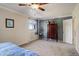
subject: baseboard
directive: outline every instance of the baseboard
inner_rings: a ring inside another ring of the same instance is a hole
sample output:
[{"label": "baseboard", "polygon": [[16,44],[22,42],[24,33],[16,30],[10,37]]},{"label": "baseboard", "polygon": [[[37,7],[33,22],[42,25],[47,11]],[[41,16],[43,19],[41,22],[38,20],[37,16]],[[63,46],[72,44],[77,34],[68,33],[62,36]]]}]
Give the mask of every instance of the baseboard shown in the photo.
[{"label": "baseboard", "polygon": [[23,46],[31,44],[33,42],[37,41],[38,39],[34,40],[33,40],[27,43],[25,43],[18,46],[22,47],[23,47]]}]

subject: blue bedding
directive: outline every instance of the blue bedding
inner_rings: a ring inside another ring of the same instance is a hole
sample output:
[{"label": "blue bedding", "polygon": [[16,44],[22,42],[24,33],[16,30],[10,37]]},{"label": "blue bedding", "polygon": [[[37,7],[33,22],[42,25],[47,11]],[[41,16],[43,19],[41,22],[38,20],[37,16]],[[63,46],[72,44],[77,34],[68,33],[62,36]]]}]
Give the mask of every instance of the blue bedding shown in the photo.
[{"label": "blue bedding", "polygon": [[38,56],[38,55],[35,51],[27,50],[18,46],[15,44],[8,42],[4,43],[0,43],[0,56]]}]

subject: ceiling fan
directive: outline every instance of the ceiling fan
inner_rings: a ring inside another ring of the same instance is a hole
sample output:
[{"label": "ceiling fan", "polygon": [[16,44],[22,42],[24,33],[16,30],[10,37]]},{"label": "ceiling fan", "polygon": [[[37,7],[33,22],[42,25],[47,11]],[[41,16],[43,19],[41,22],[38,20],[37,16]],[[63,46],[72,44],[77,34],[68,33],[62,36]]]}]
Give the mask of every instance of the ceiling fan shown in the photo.
[{"label": "ceiling fan", "polygon": [[27,3],[25,4],[21,3],[17,5],[22,6],[26,6],[27,8],[27,6],[32,8],[42,10],[40,11],[45,11],[45,10],[42,6],[47,4],[49,3]]}]

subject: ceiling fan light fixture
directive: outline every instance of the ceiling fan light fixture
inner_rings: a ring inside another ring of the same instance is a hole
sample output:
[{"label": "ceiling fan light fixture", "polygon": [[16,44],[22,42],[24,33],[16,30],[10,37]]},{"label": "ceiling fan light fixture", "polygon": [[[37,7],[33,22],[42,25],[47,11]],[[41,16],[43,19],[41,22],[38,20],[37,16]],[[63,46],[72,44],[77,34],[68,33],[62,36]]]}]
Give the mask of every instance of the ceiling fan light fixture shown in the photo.
[{"label": "ceiling fan light fixture", "polygon": [[39,8],[39,5],[34,4],[30,6],[32,7],[30,8],[37,9]]}]

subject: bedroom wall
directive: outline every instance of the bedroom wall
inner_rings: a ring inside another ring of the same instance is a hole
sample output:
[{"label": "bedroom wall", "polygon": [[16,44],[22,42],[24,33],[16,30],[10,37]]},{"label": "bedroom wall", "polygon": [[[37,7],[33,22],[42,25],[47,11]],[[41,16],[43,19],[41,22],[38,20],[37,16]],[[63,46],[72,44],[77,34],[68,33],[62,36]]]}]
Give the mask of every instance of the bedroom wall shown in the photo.
[{"label": "bedroom wall", "polygon": [[74,35],[74,41],[73,39],[74,45],[79,54],[79,5],[78,3],[74,10],[72,16],[73,14],[73,25],[74,29],[73,27]]},{"label": "bedroom wall", "polygon": [[[29,30],[28,27],[28,20],[26,16],[18,14],[19,13],[15,13],[1,7],[0,8],[0,42],[7,42],[5,41],[9,42],[7,41],[15,43],[19,45],[30,42],[31,41],[37,39],[37,37],[34,32]],[[6,28],[5,25],[5,18],[9,18],[14,19],[14,28]]]},{"label": "bedroom wall", "polygon": [[56,19],[55,21],[58,25],[58,39],[62,41],[63,41],[63,20],[59,18],[60,19]]}]

